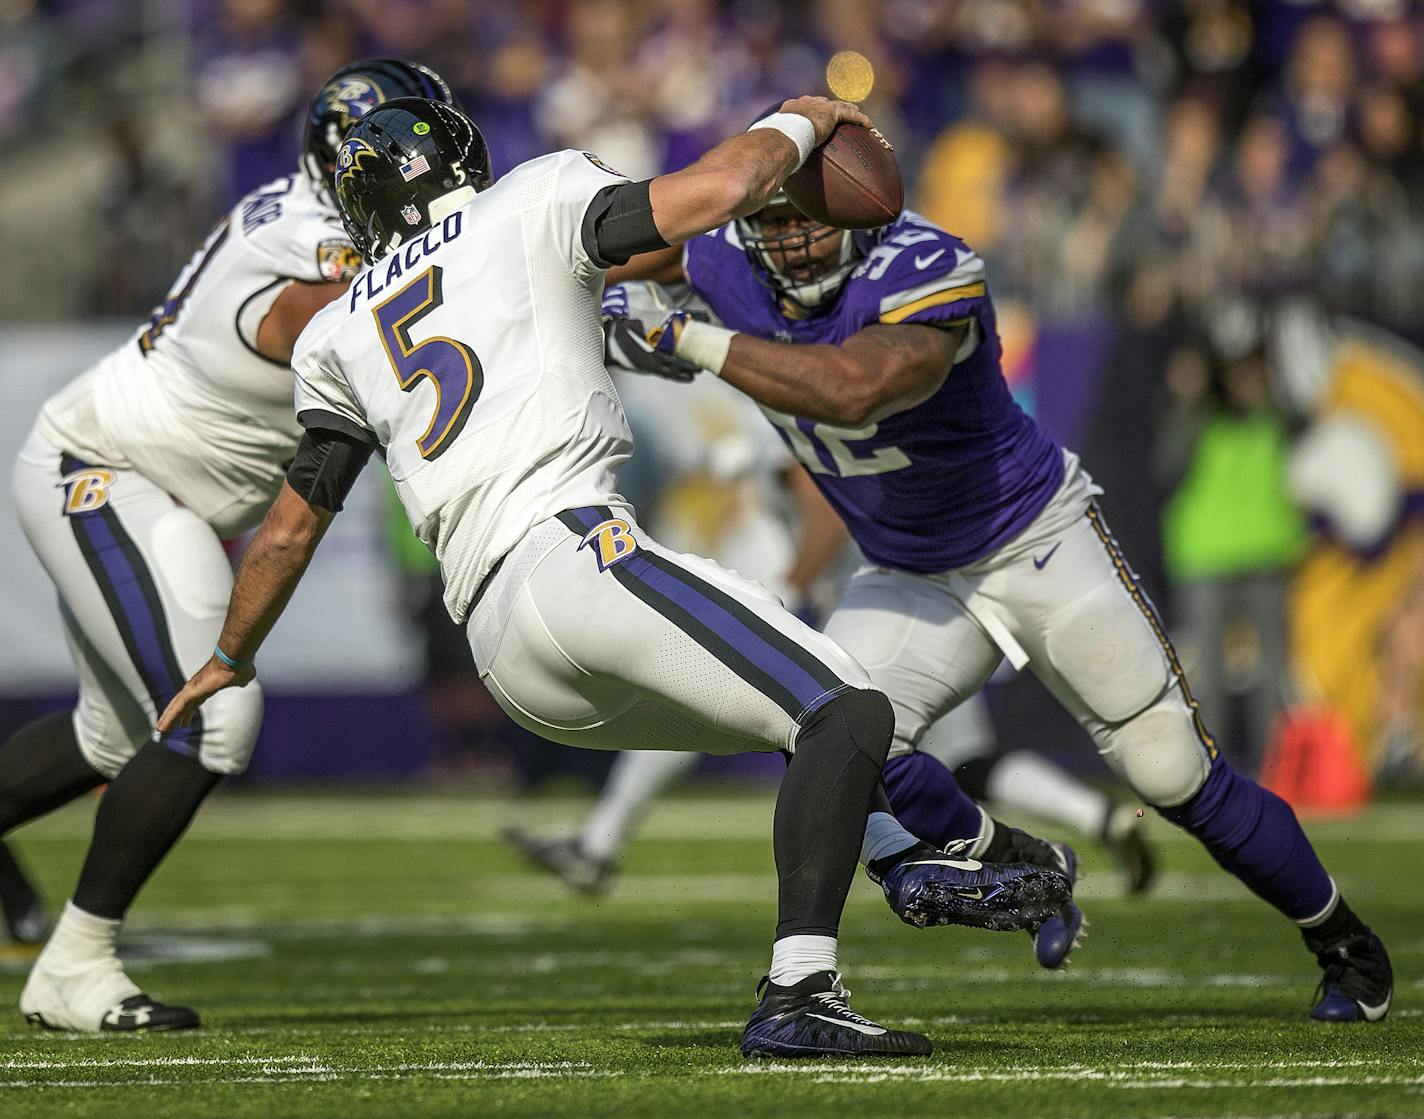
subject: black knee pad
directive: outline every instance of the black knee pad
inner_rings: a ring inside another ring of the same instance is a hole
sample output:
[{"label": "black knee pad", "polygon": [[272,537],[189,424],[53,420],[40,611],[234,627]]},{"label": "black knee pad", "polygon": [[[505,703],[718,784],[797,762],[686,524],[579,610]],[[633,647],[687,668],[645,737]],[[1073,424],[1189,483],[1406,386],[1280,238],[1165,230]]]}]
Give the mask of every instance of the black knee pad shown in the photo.
[{"label": "black knee pad", "polygon": [[848,742],[857,751],[872,761],[877,768],[883,768],[893,739],[894,727],[894,713],[891,703],[881,691],[867,689],[850,689],[838,695],[818,709],[803,723],[797,738],[796,751],[819,748],[821,741]]}]

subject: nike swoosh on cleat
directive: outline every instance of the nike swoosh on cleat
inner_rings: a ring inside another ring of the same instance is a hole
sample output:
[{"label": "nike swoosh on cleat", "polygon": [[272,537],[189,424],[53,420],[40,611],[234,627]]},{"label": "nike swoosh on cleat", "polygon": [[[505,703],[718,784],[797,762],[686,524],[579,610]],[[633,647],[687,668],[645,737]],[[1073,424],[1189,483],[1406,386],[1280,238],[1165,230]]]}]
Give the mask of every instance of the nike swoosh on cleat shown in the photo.
[{"label": "nike swoosh on cleat", "polygon": [[1061,540],[1041,558],[1034,557],[1033,561],[1035,568],[1041,570],[1044,568],[1061,545]]},{"label": "nike swoosh on cleat", "polygon": [[915,264],[917,269],[922,270],[926,268],[941,256],[942,256],[945,250],[941,249],[923,257],[916,255]]},{"label": "nike swoosh on cleat", "polygon": [[866,1035],[877,1036],[887,1033],[887,1029],[877,1026],[866,1026],[851,1021],[825,1016],[809,1012],[806,1016],[849,1028]]},{"label": "nike swoosh on cleat", "polygon": [[1379,1021],[1385,1017],[1391,1005],[1391,999],[1387,998],[1382,1004],[1375,1006],[1370,1006],[1357,999],[1355,1000],[1366,1020],[1372,1022]]},{"label": "nike swoosh on cleat", "polygon": [[977,887],[972,891],[962,889],[955,891],[955,895],[970,901],[991,900],[1003,891],[1002,885],[996,885],[990,893],[986,896],[982,887]]},{"label": "nike swoosh on cleat", "polygon": [[969,859],[964,860],[944,859],[924,859],[905,864],[907,866],[943,866],[966,871],[976,871],[983,868],[983,864],[977,860]]}]

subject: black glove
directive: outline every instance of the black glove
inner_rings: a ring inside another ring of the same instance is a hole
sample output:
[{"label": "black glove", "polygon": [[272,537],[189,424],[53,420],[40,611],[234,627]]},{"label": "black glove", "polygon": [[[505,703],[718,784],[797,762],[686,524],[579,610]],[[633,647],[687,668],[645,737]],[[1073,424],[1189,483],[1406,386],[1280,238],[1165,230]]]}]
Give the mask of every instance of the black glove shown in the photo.
[{"label": "black glove", "polygon": [[689,382],[701,371],[699,367],[671,354],[659,351],[646,340],[641,322],[625,318],[603,318],[606,364],[612,367],[646,375],[651,375],[683,383]]}]

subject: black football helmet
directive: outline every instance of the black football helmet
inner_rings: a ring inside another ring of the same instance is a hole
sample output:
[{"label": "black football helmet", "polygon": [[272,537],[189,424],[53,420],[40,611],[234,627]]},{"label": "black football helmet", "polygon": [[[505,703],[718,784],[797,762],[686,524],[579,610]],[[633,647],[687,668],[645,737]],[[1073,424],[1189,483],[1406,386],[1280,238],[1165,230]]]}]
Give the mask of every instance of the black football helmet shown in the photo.
[{"label": "black football helmet", "polygon": [[456,107],[441,102],[412,97],[395,99],[376,107],[356,121],[337,150],[335,191],[343,223],[353,243],[368,262],[374,261],[466,203],[493,182],[488,153],[481,131]]},{"label": "black football helmet", "polygon": [[354,122],[379,104],[396,98],[414,96],[455,105],[455,100],[446,82],[438,75],[423,65],[397,59],[372,59],[348,65],[335,73],[326,81],[313,99],[306,118],[304,144],[301,165],[321,195],[335,206],[331,184],[341,140]]}]

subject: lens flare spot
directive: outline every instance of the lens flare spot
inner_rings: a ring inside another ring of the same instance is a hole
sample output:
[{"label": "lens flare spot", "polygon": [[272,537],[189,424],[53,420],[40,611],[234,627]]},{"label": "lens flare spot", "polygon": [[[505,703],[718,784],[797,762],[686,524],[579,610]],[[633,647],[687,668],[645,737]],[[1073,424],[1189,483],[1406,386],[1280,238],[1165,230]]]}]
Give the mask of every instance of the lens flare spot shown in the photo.
[{"label": "lens flare spot", "polygon": [[863,54],[852,50],[844,50],[836,53],[829,61],[826,70],[826,79],[829,90],[837,99],[858,103],[869,96],[874,84],[874,72],[872,64]]}]

